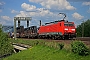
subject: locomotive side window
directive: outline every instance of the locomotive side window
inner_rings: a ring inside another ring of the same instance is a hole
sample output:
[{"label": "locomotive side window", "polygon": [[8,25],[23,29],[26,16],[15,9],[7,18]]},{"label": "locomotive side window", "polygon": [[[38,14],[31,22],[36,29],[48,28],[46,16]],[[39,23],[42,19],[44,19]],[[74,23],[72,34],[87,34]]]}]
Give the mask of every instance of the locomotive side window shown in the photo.
[{"label": "locomotive side window", "polygon": [[68,26],[68,23],[64,23],[64,26]]},{"label": "locomotive side window", "polygon": [[70,23],[69,26],[74,26],[74,24]]}]

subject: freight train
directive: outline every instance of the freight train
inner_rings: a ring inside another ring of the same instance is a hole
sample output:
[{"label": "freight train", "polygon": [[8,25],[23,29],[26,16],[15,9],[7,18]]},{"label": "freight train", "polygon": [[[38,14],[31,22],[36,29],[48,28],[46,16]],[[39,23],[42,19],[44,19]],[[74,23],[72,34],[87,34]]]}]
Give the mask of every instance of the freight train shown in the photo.
[{"label": "freight train", "polygon": [[42,38],[47,39],[45,38],[50,39],[70,39],[76,37],[76,31],[74,22],[69,22],[64,20],[61,20],[52,22],[48,23],[45,23],[45,25],[41,25],[38,29],[37,26],[33,26],[26,28],[22,27],[24,26],[17,27],[17,32],[16,36],[18,37],[27,38],[25,37],[30,38]]},{"label": "freight train", "polygon": [[37,26],[33,26],[26,28],[23,27],[25,26],[20,26],[16,28],[17,33],[16,36],[16,37],[21,38],[42,38],[47,39],[45,38],[50,39],[70,39],[76,37],[76,30],[74,22],[69,22],[64,20],[66,16],[67,15],[63,13],[59,13],[59,14],[63,14],[64,16],[65,17],[61,20],[56,21],[48,23],[45,23],[45,25],[41,25],[41,20],[40,23],[40,27],[38,28]]}]

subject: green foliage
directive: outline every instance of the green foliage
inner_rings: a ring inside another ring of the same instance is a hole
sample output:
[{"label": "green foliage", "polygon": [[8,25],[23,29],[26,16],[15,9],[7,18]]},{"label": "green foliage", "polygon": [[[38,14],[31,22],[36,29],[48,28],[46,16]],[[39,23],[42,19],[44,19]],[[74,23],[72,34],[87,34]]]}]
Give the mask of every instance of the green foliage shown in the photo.
[{"label": "green foliage", "polygon": [[33,47],[27,50],[19,52],[20,53],[14,54],[8,57],[3,59],[4,60],[90,60],[90,55],[86,56],[80,56],[71,52],[69,52],[65,50],[61,50],[50,48],[51,47],[36,45],[38,46],[33,46]]},{"label": "green foliage", "polygon": [[[61,42],[58,42],[58,43],[54,41],[39,40],[36,39],[36,40],[31,39],[33,40],[29,39],[30,40],[19,39],[15,40],[11,39],[10,38],[11,42],[18,43],[27,44],[33,46],[29,49],[24,51],[22,51],[16,54],[13,54],[13,55],[6,58],[3,60],[73,60],[71,59],[75,60],[79,60],[77,59],[82,60],[90,60],[90,55],[85,56],[81,56],[77,54],[75,54],[69,50],[71,50],[72,49],[66,50],[65,45],[67,45],[69,48],[70,46],[66,44],[64,44],[63,48],[64,46],[65,49],[60,50],[60,47],[61,46],[63,45]],[[58,45],[60,44],[60,46]]]},{"label": "green foliage", "polygon": [[60,49],[61,50],[64,46],[64,44],[62,43],[57,44],[59,45]]},{"label": "green foliage", "polygon": [[82,36],[82,32],[83,30],[84,37],[90,37],[90,19],[88,19],[88,20],[84,22],[79,25],[78,25],[76,30],[77,32],[77,36],[80,37]]},{"label": "green foliage", "polygon": [[2,24],[0,24],[0,28],[2,28]]},{"label": "green foliage", "polygon": [[1,29],[0,32],[0,56],[6,55],[12,53],[12,51],[13,47],[11,45],[9,39],[8,41],[8,37],[7,34],[3,33]]},{"label": "green foliage", "polygon": [[78,37],[81,37],[82,35],[82,29],[81,25],[78,25],[76,31]]},{"label": "green foliage", "polygon": [[38,39],[34,40],[33,39],[31,40],[27,40],[19,39],[15,40],[13,39],[9,39],[12,43],[23,44],[24,44],[32,46],[40,45],[44,45],[45,41],[41,40],[36,40]]},{"label": "green foliage", "polygon": [[72,52],[76,53],[83,56],[84,55],[88,55],[89,54],[89,50],[85,45],[83,42],[79,41],[73,41],[71,44]]},{"label": "green foliage", "polygon": [[58,43],[54,41],[49,42],[44,40],[36,40],[38,39],[34,40],[33,39],[31,40],[25,40],[19,39],[15,40],[11,39],[12,44],[13,43],[24,44],[32,46],[40,45],[44,46],[48,46],[48,47],[57,49],[61,49],[65,46],[64,45],[63,43]]}]

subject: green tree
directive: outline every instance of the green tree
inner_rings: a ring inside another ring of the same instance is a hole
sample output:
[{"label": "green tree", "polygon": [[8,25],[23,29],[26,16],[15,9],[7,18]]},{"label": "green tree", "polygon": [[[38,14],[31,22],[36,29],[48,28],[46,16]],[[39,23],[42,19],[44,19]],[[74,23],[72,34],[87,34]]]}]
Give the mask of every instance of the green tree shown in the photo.
[{"label": "green tree", "polygon": [[2,28],[2,24],[0,24],[0,28]]},{"label": "green tree", "polygon": [[71,44],[72,53],[73,52],[83,56],[88,55],[89,55],[89,50],[85,44],[83,42],[79,41],[73,41]]},{"label": "green tree", "polygon": [[78,38],[79,37],[83,36],[82,35],[82,29],[81,31],[82,27],[81,25],[78,25],[76,30]]},{"label": "green tree", "polygon": [[4,55],[11,54],[13,52],[13,48],[11,44],[10,43],[10,42],[6,33],[2,32],[2,29],[0,27],[0,57]]},{"label": "green tree", "polygon": [[88,20],[82,23],[80,24],[82,25],[78,25],[76,31],[77,29],[77,36],[80,37],[82,36],[82,35],[82,31],[84,35],[83,36],[86,37],[90,37],[90,19],[88,19]]},{"label": "green tree", "polygon": [[88,19],[84,24],[85,28],[84,26],[84,36],[86,37],[90,37],[90,20]]}]

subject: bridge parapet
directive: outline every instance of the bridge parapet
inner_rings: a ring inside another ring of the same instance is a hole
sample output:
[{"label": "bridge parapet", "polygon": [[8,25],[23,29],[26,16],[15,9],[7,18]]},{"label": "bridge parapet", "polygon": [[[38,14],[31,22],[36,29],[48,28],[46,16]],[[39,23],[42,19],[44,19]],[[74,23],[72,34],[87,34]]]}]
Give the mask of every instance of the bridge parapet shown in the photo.
[{"label": "bridge parapet", "polygon": [[16,49],[20,51],[25,50],[27,50],[29,48],[31,48],[31,46],[23,44],[13,43],[12,44],[15,50]]}]

